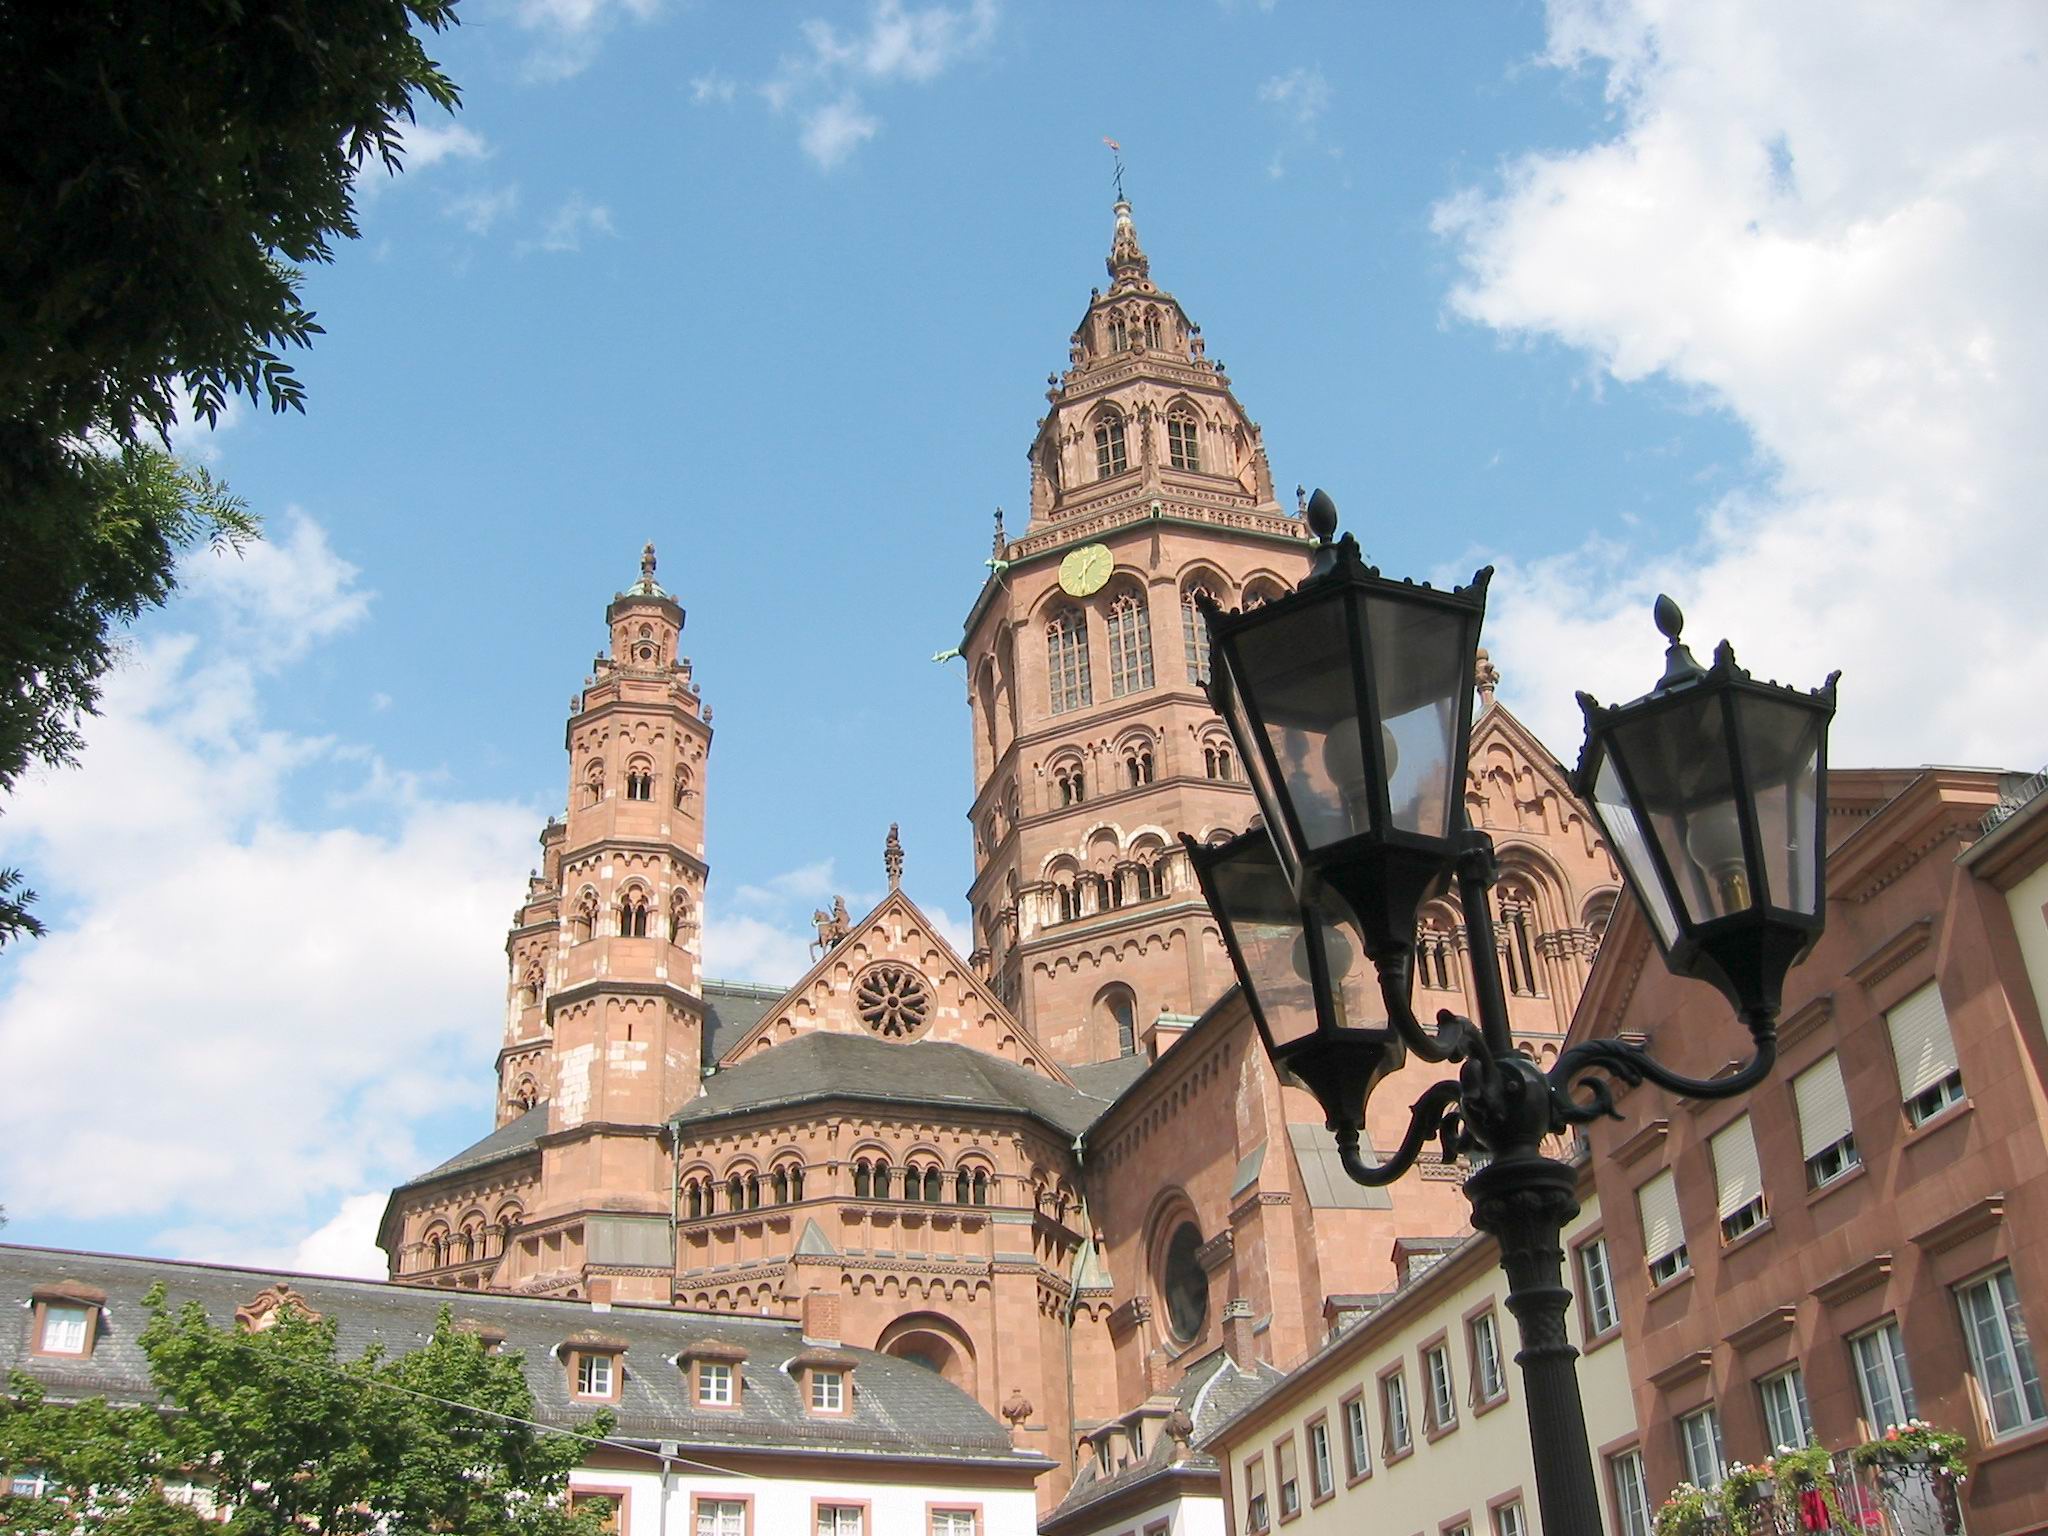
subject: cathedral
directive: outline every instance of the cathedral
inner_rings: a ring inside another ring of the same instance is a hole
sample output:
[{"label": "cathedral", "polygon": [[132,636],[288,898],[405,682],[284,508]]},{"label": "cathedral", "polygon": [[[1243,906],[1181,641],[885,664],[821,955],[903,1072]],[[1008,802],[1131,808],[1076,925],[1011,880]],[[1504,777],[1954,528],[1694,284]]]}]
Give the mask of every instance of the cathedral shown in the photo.
[{"label": "cathedral", "polygon": [[[711,718],[681,645],[684,605],[658,582],[653,546],[605,614],[610,639],[566,722],[568,808],[540,832],[541,861],[512,920],[495,1131],[392,1193],[379,1235],[393,1278],[412,1284],[795,1317],[813,1292],[837,1300],[845,1343],[913,1361],[958,1384],[1056,1465],[1039,1489],[1049,1510],[1084,1476],[1186,1433],[1187,1386],[1231,1363],[1254,1376],[1293,1365],[1430,1251],[1470,1230],[1460,1165],[1431,1162],[1388,1190],[1364,1190],[1344,1177],[1312,1097],[1273,1075],[1179,840],[1227,839],[1255,821],[1256,804],[1203,689],[1208,661],[1198,599],[1241,608],[1283,593],[1308,571],[1312,542],[1298,511],[1279,504],[1260,432],[1181,303],[1154,283],[1127,201],[1117,201],[1104,289],[1092,291],[1029,447],[1030,519],[1013,538],[1002,527],[962,632],[974,767],[972,953],[959,955],[907,891],[894,828],[883,851],[889,889],[872,912],[821,911],[812,966],[787,986],[706,983],[700,969]],[[1498,676],[1482,655],[1466,806],[1499,849],[1498,931],[1514,1029],[1539,1061],[1559,1049],[1620,887],[1616,867],[1553,757],[1493,696]],[[1450,903],[1429,903],[1418,929],[1418,1009],[1471,1011],[1465,931]],[[1435,1067],[1413,1062],[1375,1098],[1373,1142],[1390,1148]]]}]

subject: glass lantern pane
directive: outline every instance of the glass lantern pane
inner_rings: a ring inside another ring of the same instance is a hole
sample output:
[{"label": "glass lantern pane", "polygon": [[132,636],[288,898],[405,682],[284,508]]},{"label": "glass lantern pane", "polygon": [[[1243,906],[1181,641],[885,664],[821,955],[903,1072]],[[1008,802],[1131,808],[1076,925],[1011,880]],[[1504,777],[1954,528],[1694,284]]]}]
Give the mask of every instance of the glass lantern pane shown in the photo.
[{"label": "glass lantern pane", "polygon": [[[1362,938],[1363,930],[1351,908],[1335,890],[1324,885],[1315,896],[1313,906],[1318,918],[1317,931],[1330,977],[1330,993],[1334,1015],[1328,1022],[1332,1028],[1347,1030],[1389,1031],[1390,1027],[1376,969],[1365,952]],[[1298,963],[1305,969],[1305,954]]]},{"label": "glass lantern pane", "polygon": [[1365,599],[1367,650],[1376,686],[1387,775],[1391,827],[1433,838],[1448,838],[1462,786],[1451,781],[1458,754],[1457,727],[1466,676],[1473,664],[1471,621],[1466,613],[1376,594]]},{"label": "glass lantern pane", "polygon": [[1221,713],[1238,749],[1238,755],[1261,808],[1261,814],[1291,876],[1299,874],[1300,850],[1294,847],[1258,737],[1250,723],[1233,667],[1231,652],[1222,648],[1211,648],[1215,661],[1215,692]]},{"label": "glass lantern pane", "polygon": [[1816,911],[1819,863],[1823,837],[1818,790],[1820,755],[1827,717],[1819,708],[1745,693],[1736,699],[1738,729],[1751,796],[1756,807],[1759,848],[1770,904],[1808,916]]},{"label": "glass lantern pane", "polygon": [[1594,793],[1595,808],[1612,847],[1616,850],[1631,885],[1666,947],[1676,941],[1678,923],[1646,843],[1629,806],[1612,756],[1603,755],[1595,780]]},{"label": "glass lantern pane", "polygon": [[1363,759],[1354,680],[1355,659],[1350,653],[1344,593],[1335,593],[1306,603],[1242,633],[1236,645],[1240,687],[1250,695],[1278,764],[1279,787],[1291,803],[1309,853],[1372,829],[1372,765]]},{"label": "glass lantern pane", "polygon": [[1613,749],[1626,764],[1639,801],[1638,809],[1662,849],[1675,881],[1677,899],[1692,922],[1701,923],[1750,908],[1755,898],[1744,852],[1732,749],[1724,723],[1722,692],[1702,691],[1675,708],[1662,709],[1616,728]]},{"label": "glass lantern pane", "polygon": [[1266,1025],[1272,1048],[1281,1048],[1314,1034],[1317,1024],[1312,985],[1305,960],[1304,928],[1299,907],[1269,839],[1247,835],[1209,869],[1208,881],[1232,945]]}]

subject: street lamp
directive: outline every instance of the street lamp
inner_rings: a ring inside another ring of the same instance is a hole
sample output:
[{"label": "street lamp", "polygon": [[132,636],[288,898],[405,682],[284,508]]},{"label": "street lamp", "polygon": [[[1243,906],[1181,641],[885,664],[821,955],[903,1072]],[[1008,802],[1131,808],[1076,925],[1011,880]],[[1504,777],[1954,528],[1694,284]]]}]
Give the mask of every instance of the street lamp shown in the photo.
[{"label": "street lamp", "polygon": [[[1614,1110],[1610,1080],[1654,1083],[1692,1099],[1725,1098],[1748,1090],[1772,1068],[1782,979],[1820,935],[1824,892],[1825,742],[1837,678],[1811,693],[1752,680],[1724,642],[1704,669],[1679,638],[1682,616],[1668,597],[1658,600],[1655,619],[1669,642],[1664,678],[1643,698],[1607,709],[1581,693],[1588,736],[1574,780],[1619,857],[1671,971],[1721,989],[1752,1037],[1751,1058],[1732,1074],[1700,1081],[1672,1072],[1631,1042],[1599,1038],[1568,1047],[1546,1073],[1512,1040],[1487,896],[1496,878],[1491,839],[1468,826],[1463,807],[1474,666],[1489,570],[1451,592],[1385,578],[1364,563],[1351,535],[1335,541],[1336,507],[1318,490],[1307,509],[1319,546],[1315,566],[1296,592],[1255,610],[1228,614],[1204,603],[1212,660],[1211,701],[1233,735],[1265,824],[1217,847],[1184,840],[1275,1071],[1316,1095],[1350,1177],[1376,1187],[1402,1176],[1433,1137],[1446,1158],[1477,1151],[1489,1160],[1466,1181],[1475,1227],[1497,1238],[1517,1322],[1543,1528],[1557,1536],[1599,1532],[1599,1506],[1566,1319],[1561,1228],[1578,1210],[1573,1169],[1542,1151],[1546,1139]],[[1470,940],[1477,1023],[1445,1010],[1428,1030],[1411,1009],[1417,908],[1444,884],[1455,884]],[[1369,1093],[1410,1055],[1459,1067],[1416,1099],[1403,1141],[1381,1162],[1360,1151]]]}]

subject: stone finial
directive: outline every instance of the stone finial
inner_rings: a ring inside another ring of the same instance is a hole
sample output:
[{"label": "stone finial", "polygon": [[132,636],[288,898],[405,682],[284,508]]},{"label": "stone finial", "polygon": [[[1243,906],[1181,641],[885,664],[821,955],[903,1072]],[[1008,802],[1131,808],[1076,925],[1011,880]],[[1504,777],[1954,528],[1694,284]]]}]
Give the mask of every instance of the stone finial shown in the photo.
[{"label": "stone finial", "polygon": [[1035,1410],[1033,1403],[1024,1395],[1021,1389],[1014,1387],[1000,1410],[1003,1417],[1015,1428],[1021,1425],[1030,1418]]},{"label": "stone finial", "polygon": [[1481,710],[1491,707],[1500,678],[1499,669],[1491,662],[1488,650],[1482,646],[1477,652],[1475,683]]},{"label": "stone finial", "polygon": [[992,555],[1000,556],[1007,542],[1004,524],[1004,510],[999,506],[995,508],[993,536]]},{"label": "stone finial", "polygon": [[644,545],[640,562],[641,578],[643,582],[650,584],[654,581],[656,565],[656,554],[655,545],[650,541]]},{"label": "stone finial", "polygon": [[1149,275],[1149,260],[1141,248],[1132,218],[1131,204],[1120,196],[1114,205],[1115,227],[1111,251],[1106,261],[1107,269],[1112,279],[1112,291],[1129,285],[1145,283]]},{"label": "stone finial", "polygon": [[886,839],[884,853],[884,865],[889,887],[893,891],[900,888],[904,859],[904,851],[900,840],[898,823],[892,823]]},{"label": "stone finial", "polygon": [[1193,1438],[1194,1430],[1193,1419],[1185,1407],[1177,1407],[1166,1417],[1163,1427],[1166,1433],[1180,1451],[1185,1452]]},{"label": "stone finial", "polygon": [[1307,510],[1307,492],[1302,484],[1297,484],[1296,490],[1297,502],[1297,516],[1305,518]]}]

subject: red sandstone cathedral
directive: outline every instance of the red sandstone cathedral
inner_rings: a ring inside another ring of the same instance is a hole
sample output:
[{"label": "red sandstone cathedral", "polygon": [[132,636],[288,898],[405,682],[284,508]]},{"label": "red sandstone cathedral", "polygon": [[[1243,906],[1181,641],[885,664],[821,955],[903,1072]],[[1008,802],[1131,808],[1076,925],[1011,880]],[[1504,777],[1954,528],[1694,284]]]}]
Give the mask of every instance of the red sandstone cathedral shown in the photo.
[{"label": "red sandstone cathedral", "polygon": [[[680,645],[684,607],[656,582],[653,552],[606,612],[611,642],[567,723],[569,809],[541,832],[544,861],[513,919],[496,1130],[393,1194],[379,1234],[394,1277],[412,1283],[793,1316],[809,1291],[838,1296],[845,1341],[918,1361],[960,1385],[1059,1465],[1040,1497],[1058,1502],[1081,1460],[1187,1433],[1188,1386],[1237,1361],[1289,1366],[1322,1340],[1332,1319],[1396,1283],[1396,1258],[1468,1230],[1461,1167],[1436,1163],[1385,1191],[1346,1180],[1311,1097],[1271,1073],[1177,838],[1224,839],[1249,825],[1256,807],[1202,688],[1208,660],[1196,595],[1233,607],[1267,601],[1307,572],[1308,530],[1277,501],[1261,438],[1180,302],[1153,284],[1126,202],[1117,202],[1107,291],[1093,291],[1030,447],[1030,523],[997,545],[964,627],[974,765],[974,953],[961,957],[901,887],[902,853],[890,835],[887,897],[869,914],[820,913],[816,963],[789,987],[706,985],[700,973],[710,721]],[[1515,1027],[1539,1060],[1558,1049],[1620,888],[1616,869],[1550,753],[1493,699],[1494,672],[1483,660],[1466,803],[1501,855],[1498,923]],[[1469,1011],[1464,929],[1446,903],[1421,915],[1418,1004]],[[1378,1145],[1391,1146],[1431,1066],[1376,1096]]]}]

